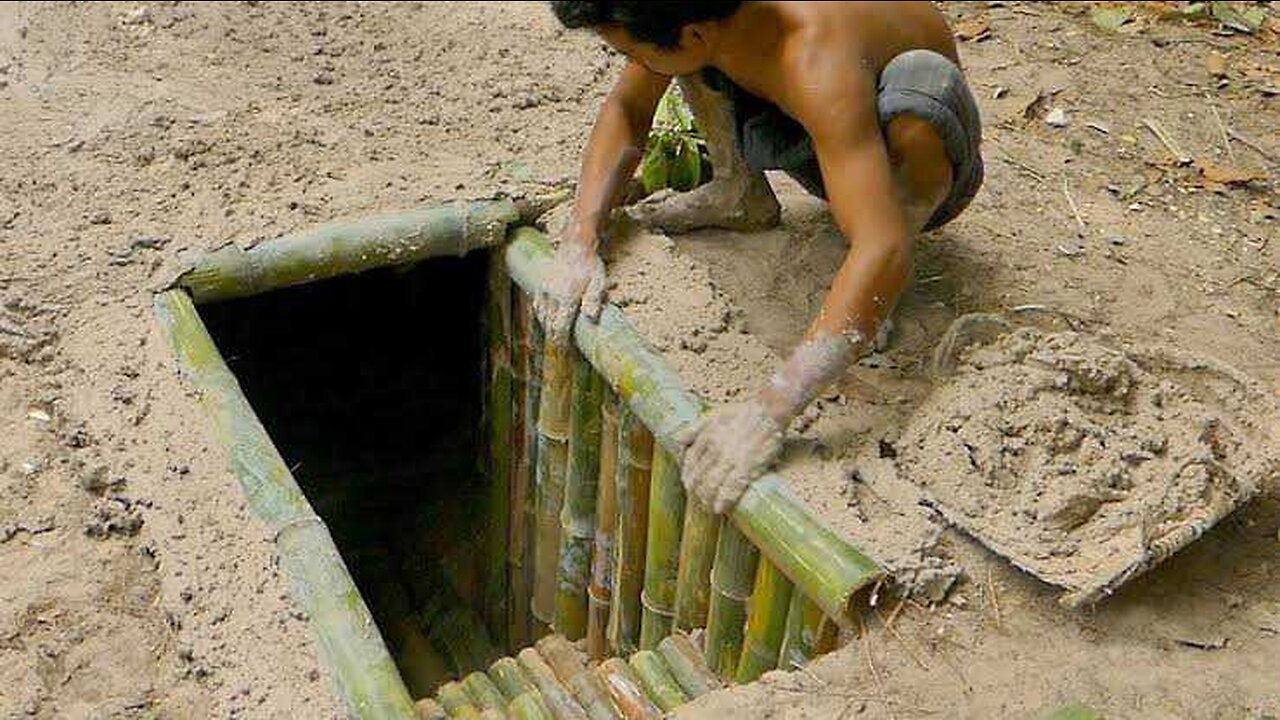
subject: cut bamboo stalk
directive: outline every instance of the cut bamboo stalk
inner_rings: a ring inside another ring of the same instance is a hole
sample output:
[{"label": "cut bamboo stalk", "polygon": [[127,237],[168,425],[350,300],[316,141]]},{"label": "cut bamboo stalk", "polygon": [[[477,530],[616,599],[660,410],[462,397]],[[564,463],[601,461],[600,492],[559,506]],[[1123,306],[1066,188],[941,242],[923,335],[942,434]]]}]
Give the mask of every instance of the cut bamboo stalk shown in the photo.
[{"label": "cut bamboo stalk", "polygon": [[687,503],[680,549],[675,602],[675,627],[688,632],[706,626],[710,592],[710,575],[715,556],[716,547],[720,526],[720,518],[708,510],[696,498]]},{"label": "cut bamboo stalk", "polygon": [[660,641],[671,633],[673,620],[680,549],[680,538],[683,522],[685,495],[675,458],[663,448],[655,447],[650,485],[648,528],[646,543],[645,578],[642,600],[643,607],[640,648],[647,650],[655,648]]},{"label": "cut bamboo stalk", "polygon": [[628,664],[619,658],[612,658],[600,664],[595,671],[608,691],[616,707],[627,720],[659,720],[663,715],[662,710],[646,694],[642,682]]},{"label": "cut bamboo stalk", "polygon": [[509,531],[511,508],[511,478],[514,460],[512,453],[513,439],[513,372],[511,358],[511,284],[501,252],[492,252],[489,261],[488,301],[486,329],[488,337],[487,427],[488,459],[486,492],[488,496],[487,522],[485,527],[483,608],[487,629],[501,647],[507,647],[508,621],[508,564],[510,540]]},{"label": "cut bamboo stalk", "polygon": [[587,715],[571,694],[560,682],[552,669],[545,661],[535,648],[530,647],[522,650],[517,656],[521,667],[538,689],[551,715],[558,720],[587,720]]},{"label": "cut bamboo stalk", "polygon": [[513,293],[513,314],[512,365],[515,377],[512,446],[514,461],[511,479],[510,518],[508,530],[508,650],[527,646],[533,639],[530,632],[532,583],[530,550],[533,546],[531,533],[534,507],[534,496],[532,492],[536,427],[533,414],[536,410],[537,387],[534,383],[533,363],[534,322],[527,294],[517,288]]},{"label": "cut bamboo stalk", "polygon": [[796,591],[792,593],[791,606],[788,612],[786,630],[779,655],[778,667],[784,670],[794,670],[806,665],[815,658],[834,648],[837,632],[836,626],[827,620],[818,606],[800,592]]},{"label": "cut bamboo stalk", "polygon": [[459,605],[451,607],[437,614],[433,620],[423,620],[428,627],[428,637],[451,660],[458,674],[464,674],[473,670],[486,667],[494,661],[500,654],[488,636],[482,621],[469,607]]},{"label": "cut bamboo stalk", "polygon": [[641,681],[649,697],[665,712],[671,712],[689,699],[659,654],[653,651],[642,650],[630,656],[629,663]]},{"label": "cut bamboo stalk", "polygon": [[[881,569],[812,515],[777,475],[769,474],[750,485],[731,513],[732,521],[762,552],[831,618],[850,626],[860,594],[883,576]],[[657,442],[673,454],[682,452],[681,438],[699,422],[704,403],[685,388],[679,376],[655,348],[633,329],[619,308],[608,304],[594,323],[580,316],[573,327],[576,345],[626,403],[653,432]],[[545,286],[551,269],[551,251],[545,237],[533,228],[517,228],[506,251],[511,276],[528,292],[537,294]]]},{"label": "cut bamboo stalk", "polygon": [[781,644],[785,633],[793,588],[793,584],[766,558],[758,562],[756,581],[751,597],[743,643],[743,648],[736,675],[737,683],[753,682],[766,672],[777,668]]},{"label": "cut bamboo stalk", "polygon": [[512,701],[521,695],[531,691],[536,691],[536,688],[521,669],[515,658],[505,657],[496,661],[490,666],[488,674],[507,700]]},{"label": "cut bamboo stalk", "polygon": [[506,699],[502,692],[483,671],[475,671],[466,676],[462,682],[464,688],[475,706],[482,711],[487,710],[494,710],[505,716]]},{"label": "cut bamboo stalk", "polygon": [[461,202],[334,223],[262,242],[247,250],[232,244],[198,257],[177,279],[174,286],[187,289],[198,304],[258,294],[266,291],[387,266],[408,264],[432,257],[465,255],[472,250],[501,244],[508,224],[519,218],[514,204],[506,200]]},{"label": "cut bamboo stalk", "polygon": [[443,685],[437,690],[436,699],[443,708],[450,718],[466,717],[469,712],[471,717],[479,717],[479,708],[475,706],[472,699],[460,682],[452,681]]},{"label": "cut bamboo stalk", "polygon": [[666,662],[668,668],[688,697],[695,699],[709,692],[723,688],[724,684],[720,680],[706,665],[702,655],[685,634],[677,633],[666,638],[659,644],[658,651]]},{"label": "cut bamboo stalk", "polygon": [[544,343],[543,380],[538,422],[537,527],[535,586],[532,608],[535,619],[549,626],[554,623],[560,543],[560,516],[562,509],[567,468],[571,413],[572,357],[576,352],[570,344]]},{"label": "cut bamboo stalk", "polygon": [[592,661],[599,662],[608,656],[607,627],[609,618],[613,580],[614,550],[618,508],[617,502],[619,433],[618,416],[618,397],[607,389],[601,411],[601,441],[595,536],[591,566],[591,580],[588,590],[587,654]]},{"label": "cut bamboo stalk", "polygon": [[753,586],[758,558],[758,551],[732,523],[724,523],[718,538],[717,551],[712,573],[710,602],[704,656],[710,669],[726,682],[730,682],[735,678],[742,647],[748,600]]},{"label": "cut bamboo stalk", "polygon": [[529,596],[527,601],[528,613],[526,621],[530,641],[546,634],[549,630],[549,626],[535,618],[532,607],[535,584],[537,535],[538,531],[537,515],[540,484],[537,479],[545,472],[544,458],[539,450],[540,444],[538,426],[538,418],[541,406],[544,358],[545,354],[543,330],[535,318],[528,295],[522,290],[517,290],[523,308],[522,316],[526,339],[528,344],[525,353],[528,381],[525,390],[524,421],[524,434],[530,478],[530,487],[525,506],[525,546],[523,550],[525,583]]},{"label": "cut bamboo stalk", "polygon": [[445,720],[448,716],[443,707],[436,700],[429,698],[423,698],[416,701],[415,706],[418,720]]},{"label": "cut bamboo stalk", "polygon": [[535,646],[540,655],[563,685],[569,686],[573,678],[586,670],[585,660],[579,651],[561,635],[552,635],[540,639]]},{"label": "cut bamboo stalk", "polygon": [[602,425],[601,412],[604,385],[602,379],[579,353],[575,352],[573,364],[573,393],[569,448],[569,462],[565,484],[565,496],[561,518],[560,548],[557,585],[555,630],[570,640],[580,640],[586,636],[588,607],[587,595],[591,566],[591,553],[595,537],[597,488],[599,476]]},{"label": "cut bamboo stalk", "polygon": [[575,676],[570,683],[570,688],[578,702],[585,710],[591,720],[624,720],[622,713],[618,710],[602,680],[593,673],[584,671]]},{"label": "cut bamboo stalk", "polygon": [[653,436],[629,409],[622,405],[619,418],[619,472],[617,476],[617,495],[618,517],[616,525],[617,539],[614,566],[614,581],[608,633],[610,647],[616,655],[629,655],[638,648],[641,624],[641,595],[644,580],[651,466],[654,444]]},{"label": "cut bamboo stalk", "polygon": [[531,692],[522,695],[514,699],[509,706],[511,717],[515,720],[560,720],[555,716],[553,716],[543,700],[538,694]]},{"label": "cut bamboo stalk", "polygon": [[158,319],[190,384],[199,391],[199,400],[228,459],[254,516],[275,532],[279,564],[290,581],[291,593],[301,612],[306,613],[338,696],[344,701],[351,716],[358,718],[414,718],[415,706],[363,600],[323,522],[317,516],[223,360],[187,292],[173,290],[159,294],[154,301]]}]

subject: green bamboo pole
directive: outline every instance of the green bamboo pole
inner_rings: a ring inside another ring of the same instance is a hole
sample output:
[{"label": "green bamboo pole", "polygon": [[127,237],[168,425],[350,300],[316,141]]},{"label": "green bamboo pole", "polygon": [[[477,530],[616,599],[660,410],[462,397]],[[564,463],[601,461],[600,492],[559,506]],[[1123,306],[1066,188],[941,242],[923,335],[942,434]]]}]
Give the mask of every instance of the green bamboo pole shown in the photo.
[{"label": "green bamboo pole", "polygon": [[443,707],[436,700],[429,698],[423,698],[414,702],[418,720],[445,720],[448,716]]},{"label": "green bamboo pole", "polygon": [[573,364],[573,389],[569,449],[570,458],[565,483],[565,498],[561,515],[560,547],[557,585],[555,630],[570,640],[580,640],[586,636],[588,608],[587,593],[591,567],[591,553],[595,538],[597,488],[599,476],[602,425],[601,408],[604,387],[602,379],[579,353],[575,352]]},{"label": "green bamboo pole", "polygon": [[515,377],[512,446],[514,460],[511,481],[510,518],[508,530],[508,651],[527,646],[531,641],[532,560],[530,555],[535,504],[532,492],[536,427],[534,417],[537,389],[533,372],[534,342],[534,322],[528,296],[516,287],[513,293],[513,314],[512,365]]},{"label": "green bamboo pole", "polygon": [[595,671],[612,698],[615,706],[626,720],[659,720],[663,715],[662,711],[645,692],[642,682],[628,664],[619,658],[612,658],[600,664]]},{"label": "green bamboo pole", "polygon": [[560,515],[562,510],[568,460],[571,412],[572,358],[576,351],[568,344],[544,343],[543,378],[538,424],[537,528],[535,584],[532,608],[535,618],[543,624],[552,625],[555,619],[555,602],[557,591],[560,538]]},{"label": "green bamboo pole", "polygon": [[300,610],[306,614],[337,693],[354,718],[414,718],[417,710],[364,602],[323,522],[318,518],[227,367],[186,292],[174,290],[159,294],[155,300],[155,311],[184,374],[195,389],[217,439],[227,453],[231,471],[237,476],[252,514],[275,532],[279,565],[290,580],[292,595]]},{"label": "green bamboo pole", "polygon": [[530,647],[522,650],[517,656],[520,666],[538,689],[552,716],[559,720],[588,720],[584,710],[561,683],[552,669],[535,648]]},{"label": "green bamboo pole", "polygon": [[662,639],[671,633],[673,620],[681,534],[685,502],[685,495],[675,458],[663,448],[655,447],[651,476],[648,527],[646,544],[645,579],[642,601],[643,608],[640,647],[647,650],[655,648]]},{"label": "green bamboo pole", "polygon": [[675,602],[675,627],[687,631],[705,627],[708,613],[710,590],[710,578],[720,526],[720,518],[705,508],[697,498],[687,503],[680,549]]},{"label": "green bamboo pole", "polygon": [[615,553],[612,599],[608,630],[609,646],[616,655],[629,655],[638,649],[642,616],[641,599],[644,578],[651,468],[654,444],[652,434],[627,407],[621,406],[619,421],[619,471],[616,477],[618,517],[616,524],[617,543]]},{"label": "green bamboo pole", "polygon": [[758,551],[732,523],[724,523],[718,539],[716,559],[712,570],[711,595],[704,649],[706,664],[723,680],[731,681],[735,678],[742,647],[748,600],[753,586],[758,558]]},{"label": "green bamboo pole", "polygon": [[488,500],[487,525],[485,529],[483,604],[485,623],[490,633],[500,646],[508,647],[508,567],[510,544],[511,486],[514,458],[512,454],[513,436],[513,390],[514,381],[511,357],[512,320],[511,313],[511,284],[501,252],[494,251],[490,254],[487,310],[488,360],[489,378],[486,384],[488,425],[488,483],[486,489]]},{"label": "green bamboo pole", "polygon": [[511,717],[515,720],[560,720],[552,715],[542,698],[533,691],[522,695],[514,699],[509,706]]},{"label": "green bamboo pole", "polygon": [[666,662],[669,669],[687,696],[694,699],[725,686],[721,681],[706,665],[702,654],[685,634],[677,633],[666,638],[659,644],[658,651]]},{"label": "green bamboo pole", "polygon": [[630,656],[629,663],[641,681],[649,697],[665,712],[670,712],[689,700],[680,685],[667,666],[661,655],[653,651],[642,650]]},{"label": "green bamboo pole", "polygon": [[505,715],[506,699],[500,690],[483,671],[475,671],[466,676],[462,682],[464,688],[475,706],[481,710],[494,710]]},{"label": "green bamboo pole", "polygon": [[507,200],[454,203],[336,223],[272,239],[246,250],[231,244],[199,257],[176,279],[175,286],[187,289],[197,304],[253,295],[276,289],[387,266],[408,264],[436,256],[462,256],[475,249],[501,244],[508,224],[518,220],[517,208]]},{"label": "green bamboo pole", "polygon": [[536,688],[524,673],[515,659],[510,657],[505,657],[496,661],[490,666],[488,674],[507,700],[512,701],[524,694],[531,691],[536,692]]},{"label": "green bamboo pole", "polygon": [[457,673],[462,674],[486,667],[494,661],[500,654],[489,637],[482,621],[472,610],[464,605],[455,605],[431,616],[429,611],[423,611],[424,623],[428,628],[428,638],[449,657]]},{"label": "green bamboo pole", "polygon": [[607,628],[609,619],[613,578],[614,550],[618,513],[617,499],[619,434],[617,395],[607,389],[601,411],[601,440],[595,536],[591,566],[591,580],[588,589],[587,654],[592,661],[599,662],[608,656]]},{"label": "green bamboo pole", "polygon": [[736,680],[740,683],[752,682],[768,671],[777,668],[781,644],[785,633],[793,588],[793,584],[767,558],[758,562],[757,576],[750,602],[741,658],[737,669]]},{"label": "green bamboo pole", "polygon": [[479,708],[477,708],[461,683],[454,680],[441,686],[437,691],[436,699],[450,718],[480,718]]},{"label": "green bamboo pole", "polygon": [[593,673],[584,671],[575,676],[569,683],[570,688],[575,698],[584,709],[591,720],[624,720],[621,711],[617,709],[608,690],[598,676]]},{"label": "green bamboo pole", "polygon": [[791,606],[788,612],[786,629],[779,656],[778,667],[784,670],[794,670],[806,665],[815,658],[834,648],[836,631],[835,626],[827,620],[818,606],[797,590],[792,595]]},{"label": "green bamboo pole", "polygon": [[[847,625],[852,623],[854,609],[860,594],[884,575],[878,566],[816,519],[777,475],[767,475],[750,485],[731,513],[735,525],[828,616]],[[672,453],[681,453],[681,438],[699,422],[704,403],[685,388],[679,376],[655,348],[634,330],[617,307],[607,304],[596,323],[579,316],[574,328],[574,338],[580,350],[650,430],[658,443]],[[507,249],[508,266],[515,281],[528,292],[537,293],[545,286],[551,267],[551,252],[545,237],[533,228],[517,228]]]},{"label": "green bamboo pole", "polygon": [[545,346],[543,329],[536,319],[529,296],[522,290],[516,290],[522,305],[522,317],[527,345],[525,351],[528,382],[525,388],[524,407],[524,439],[530,477],[530,489],[525,504],[525,546],[522,553],[524,560],[524,583],[528,593],[526,626],[528,638],[525,644],[549,632],[549,626],[536,618],[532,608],[536,584],[536,555],[538,528],[538,506],[541,484],[537,479],[545,476],[548,466],[542,453],[538,423],[541,406]]},{"label": "green bamboo pole", "polygon": [[581,654],[570,642],[560,635],[551,635],[540,639],[535,645],[535,648],[563,685],[568,686],[572,679],[586,670],[585,660]]}]

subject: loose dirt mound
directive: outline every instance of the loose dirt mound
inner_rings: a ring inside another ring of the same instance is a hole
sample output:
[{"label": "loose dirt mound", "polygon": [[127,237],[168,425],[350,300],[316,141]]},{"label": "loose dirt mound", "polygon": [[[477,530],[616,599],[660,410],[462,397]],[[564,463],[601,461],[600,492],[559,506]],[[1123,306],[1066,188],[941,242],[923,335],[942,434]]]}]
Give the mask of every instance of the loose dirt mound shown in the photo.
[{"label": "loose dirt mound", "polygon": [[931,501],[946,517],[1037,577],[1069,590],[1062,600],[1073,605],[1102,598],[1119,584],[1170,556],[1256,494],[1264,475],[1277,467],[1269,445],[1253,419],[1239,411],[1258,410],[1262,402],[1227,371],[1184,362],[1181,369],[1203,382],[1191,384],[1168,372],[1175,364],[1147,362],[1073,332],[1048,333],[1024,327],[967,354],[954,381],[940,388],[915,416],[902,438],[899,466],[904,475],[924,488]]}]

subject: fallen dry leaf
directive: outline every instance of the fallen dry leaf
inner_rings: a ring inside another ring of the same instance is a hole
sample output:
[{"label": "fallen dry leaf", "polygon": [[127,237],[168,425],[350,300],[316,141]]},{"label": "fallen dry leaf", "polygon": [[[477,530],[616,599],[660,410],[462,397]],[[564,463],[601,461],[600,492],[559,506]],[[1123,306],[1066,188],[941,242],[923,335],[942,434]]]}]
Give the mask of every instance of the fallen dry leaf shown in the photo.
[{"label": "fallen dry leaf", "polygon": [[1211,77],[1218,78],[1224,78],[1227,74],[1228,63],[1227,57],[1215,51],[1211,51],[1205,57],[1204,62],[1206,70]]},{"label": "fallen dry leaf", "polygon": [[971,41],[978,42],[987,39],[991,36],[990,22],[986,16],[976,16],[958,21],[954,26],[954,36],[961,41]]}]

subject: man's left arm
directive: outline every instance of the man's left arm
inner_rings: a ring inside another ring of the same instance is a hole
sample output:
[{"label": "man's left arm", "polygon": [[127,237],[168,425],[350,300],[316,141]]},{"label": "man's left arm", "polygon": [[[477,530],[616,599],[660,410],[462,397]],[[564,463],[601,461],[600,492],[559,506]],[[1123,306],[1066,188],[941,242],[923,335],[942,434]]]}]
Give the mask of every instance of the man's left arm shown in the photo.
[{"label": "man's left arm", "polygon": [[781,452],[783,432],[811,401],[871,348],[871,339],[892,311],[909,278],[911,267],[911,237],[906,214],[897,194],[891,164],[876,114],[874,78],[862,78],[854,89],[846,78],[840,95],[795,108],[795,114],[809,131],[815,146],[833,216],[852,246],[804,340],[750,400],[716,410],[700,425],[684,458],[684,484],[717,513],[729,510],[749,484],[765,472]]}]

